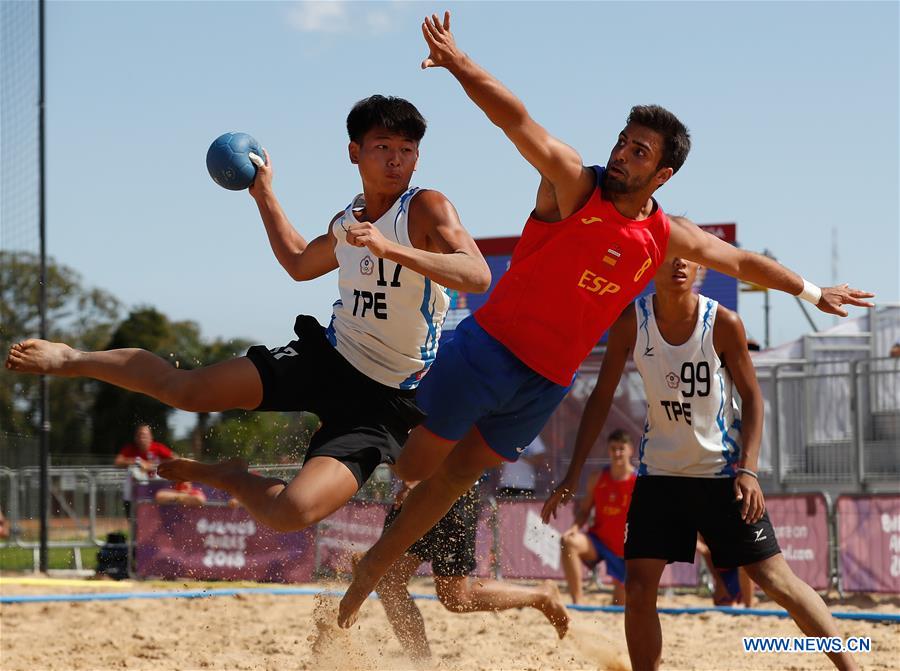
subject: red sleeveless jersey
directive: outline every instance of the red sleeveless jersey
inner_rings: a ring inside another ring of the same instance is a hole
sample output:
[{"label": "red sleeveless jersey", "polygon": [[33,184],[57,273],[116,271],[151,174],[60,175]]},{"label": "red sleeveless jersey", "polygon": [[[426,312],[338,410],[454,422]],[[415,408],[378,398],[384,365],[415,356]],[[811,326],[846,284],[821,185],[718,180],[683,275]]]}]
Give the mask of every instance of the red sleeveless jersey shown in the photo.
[{"label": "red sleeveless jersey", "polygon": [[535,372],[560,385],[569,386],[578,367],[619,315],[647,285],[664,259],[670,231],[668,219],[657,203],[650,217],[640,221],[629,219],[620,214],[611,202],[602,198],[600,184],[602,169],[594,167],[598,177],[597,187],[581,209],[562,221],[549,223],[530,216],[512,256],[510,267],[494,288],[488,300],[474,315],[483,329],[500,342]]},{"label": "red sleeveless jersey", "polygon": [[605,468],[599,477],[593,493],[595,521],[591,531],[612,551],[620,557],[624,557],[625,527],[628,510],[637,476],[636,471],[632,471],[629,477],[623,480],[613,480],[609,468]]}]

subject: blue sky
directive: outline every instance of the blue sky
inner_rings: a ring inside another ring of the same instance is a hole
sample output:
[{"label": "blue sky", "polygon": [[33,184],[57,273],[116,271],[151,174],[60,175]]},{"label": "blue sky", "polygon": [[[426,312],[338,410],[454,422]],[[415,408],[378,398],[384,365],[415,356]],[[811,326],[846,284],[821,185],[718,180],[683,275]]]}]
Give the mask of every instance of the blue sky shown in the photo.
[{"label": "blue sky", "polygon": [[[273,155],[276,191],[295,226],[307,237],[316,236],[359,189],[358,173],[347,159],[344,119],[353,102],[374,92],[408,97],[430,120],[415,184],[440,189],[454,202],[475,237],[517,235],[533,203],[538,177],[443,70],[419,70],[425,50],[419,27],[423,15],[451,8],[458,44],[518,94],[543,126],[579,150],[587,163],[604,163],[631,105],[652,102],[669,107],[691,128],[694,147],[682,171],[656,195],[666,210],[704,223],[736,221],[741,245],[751,250],[769,249],[783,262],[820,285],[831,284],[831,230],[838,230],[840,280],[877,292],[879,301],[900,301],[900,175],[898,171],[898,4],[853,2],[408,3],[50,2],[47,13],[48,248],[51,255],[80,271],[88,284],[110,289],[129,306],[152,304],[174,319],[195,319],[207,336],[244,337],[273,346],[292,340],[293,318],[302,311],[326,320],[336,294],[336,275],[295,284],[274,260],[251,197],[216,187],[205,170],[208,143],[227,130],[253,133]],[[772,344],[797,337],[808,328],[791,296],[773,297]],[[741,295],[740,310],[751,336],[763,339],[761,297]],[[815,321],[824,328],[833,321],[822,314]]]}]

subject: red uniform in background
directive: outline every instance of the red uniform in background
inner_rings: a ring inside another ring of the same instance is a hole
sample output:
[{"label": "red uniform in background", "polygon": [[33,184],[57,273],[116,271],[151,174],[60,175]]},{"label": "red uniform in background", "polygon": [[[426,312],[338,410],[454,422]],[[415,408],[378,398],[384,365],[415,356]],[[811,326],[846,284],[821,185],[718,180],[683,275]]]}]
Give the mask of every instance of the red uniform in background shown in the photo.
[{"label": "red uniform in background", "polygon": [[147,449],[146,453],[142,453],[139,447],[132,443],[129,443],[122,447],[118,454],[123,457],[135,459],[137,458],[159,464],[162,461],[173,458],[173,453],[170,448],[159,442],[153,441]]},{"label": "red uniform in background", "polygon": [[595,536],[605,545],[619,557],[624,557],[625,529],[628,509],[637,477],[636,470],[623,480],[616,480],[611,477],[609,468],[605,468],[598,479],[593,492],[594,508],[594,524],[588,532]]}]

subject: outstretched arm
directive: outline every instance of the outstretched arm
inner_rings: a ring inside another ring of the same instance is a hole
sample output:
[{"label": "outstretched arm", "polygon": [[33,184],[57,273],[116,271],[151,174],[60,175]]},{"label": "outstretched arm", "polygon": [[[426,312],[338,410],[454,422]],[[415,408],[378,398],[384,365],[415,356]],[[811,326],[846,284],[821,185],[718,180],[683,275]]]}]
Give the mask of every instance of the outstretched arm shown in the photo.
[{"label": "outstretched arm", "polygon": [[634,306],[629,304],[617,320],[610,330],[606,351],[601,366],[597,383],[586,404],[578,430],[572,459],[565,477],[544,504],[541,515],[545,523],[555,516],[558,505],[566,502],[574,496],[583,466],[605,423],[628,356],[634,347],[637,326]]},{"label": "outstretched arm", "polygon": [[514,144],[523,157],[537,169],[554,187],[562,217],[567,217],[581,207],[594,188],[595,176],[592,170],[583,166],[582,158],[575,149],[555,138],[531,118],[522,101],[493,76],[458,49],[450,29],[450,15],[447,11],[442,22],[437,15],[425,19],[421,29],[430,52],[422,64],[423,68],[444,67],[458,80],[469,97]]},{"label": "outstretched arm", "polygon": [[293,279],[300,281],[313,279],[339,267],[334,253],[335,241],[330,228],[326,234],[317,237],[309,242],[293,227],[275,195],[272,185],[273,174],[270,156],[265,152],[266,162],[251,153],[251,159],[257,167],[257,175],[249,190],[256,203],[265,227],[271,247],[278,261]]},{"label": "outstretched arm", "polygon": [[847,284],[821,289],[805,282],[801,276],[768,257],[737,248],[704,231],[684,217],[671,216],[671,228],[667,255],[687,259],[739,279],[804,298],[815,304],[821,311],[842,316],[848,316],[843,304],[873,308],[873,304],[862,299],[873,297],[872,293],[850,288]]},{"label": "outstretched arm", "polygon": [[356,222],[347,228],[347,241],[356,246],[365,246],[378,257],[387,259],[427,277],[448,288],[471,293],[481,293],[487,290],[491,281],[490,269],[473,239],[461,223],[454,207],[442,193],[431,190],[423,190],[412,200],[409,217],[411,224],[410,234],[414,247],[398,244],[388,240],[369,222]]}]

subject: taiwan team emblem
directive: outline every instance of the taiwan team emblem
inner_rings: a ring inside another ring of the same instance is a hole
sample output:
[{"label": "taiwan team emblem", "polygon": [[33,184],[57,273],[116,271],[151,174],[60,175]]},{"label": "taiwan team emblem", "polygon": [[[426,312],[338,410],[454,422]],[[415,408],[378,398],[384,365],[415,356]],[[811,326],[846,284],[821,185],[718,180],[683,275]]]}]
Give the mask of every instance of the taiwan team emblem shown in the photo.
[{"label": "taiwan team emblem", "polygon": [[680,382],[680,377],[673,372],[669,372],[665,378],[667,386],[671,389],[678,389]]},{"label": "taiwan team emblem", "polygon": [[373,273],[374,266],[374,262],[371,256],[367,255],[360,261],[360,273],[367,276]]}]

